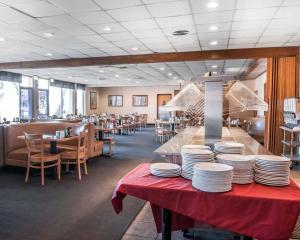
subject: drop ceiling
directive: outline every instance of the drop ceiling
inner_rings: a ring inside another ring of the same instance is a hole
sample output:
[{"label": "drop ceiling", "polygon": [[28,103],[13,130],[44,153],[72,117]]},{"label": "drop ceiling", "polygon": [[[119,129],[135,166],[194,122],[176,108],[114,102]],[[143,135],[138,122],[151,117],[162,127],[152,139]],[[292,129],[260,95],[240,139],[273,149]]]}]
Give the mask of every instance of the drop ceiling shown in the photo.
[{"label": "drop ceiling", "polygon": [[[82,67],[64,68],[36,69],[15,69],[10,71],[21,73],[28,76],[37,75],[42,78],[49,79],[55,79],[87,84],[91,86],[100,86],[104,87],[109,86],[150,86],[173,85],[177,85],[187,80],[196,79],[201,79],[206,72],[211,71],[214,75],[231,76],[233,79],[241,77],[249,68],[256,61],[252,59],[237,59],[239,60],[211,61],[200,61],[178,62],[157,63],[151,64],[138,64],[118,65]],[[264,67],[261,71],[265,71]]]},{"label": "drop ceiling", "polygon": [[[159,52],[170,52],[265,47],[284,46],[300,46],[300,0],[212,0],[219,5],[214,8],[208,8],[209,0],[69,0],[0,0],[0,62],[8,62],[106,56],[141,54]],[[69,71],[68,76],[73,75],[80,69],[84,70],[90,68],[62,69],[49,70],[54,72]],[[182,36],[175,36],[171,33],[177,30],[188,30],[189,34]],[[84,80],[91,81],[87,76]]]}]

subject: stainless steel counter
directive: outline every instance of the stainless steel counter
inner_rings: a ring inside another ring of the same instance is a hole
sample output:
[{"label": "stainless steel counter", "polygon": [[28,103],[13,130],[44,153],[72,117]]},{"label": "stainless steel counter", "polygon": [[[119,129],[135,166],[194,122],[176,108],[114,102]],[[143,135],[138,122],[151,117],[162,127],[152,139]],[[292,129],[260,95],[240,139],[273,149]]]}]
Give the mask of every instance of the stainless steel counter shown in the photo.
[{"label": "stainless steel counter", "polygon": [[[205,144],[204,135],[204,127],[188,127],[179,133],[167,142],[155,150],[154,153],[164,157],[167,157],[170,161],[175,162],[181,158],[180,152],[183,145],[194,144]],[[270,154],[270,152],[255,140],[251,137],[243,130],[240,128],[234,127],[230,128],[224,127],[222,129],[222,141],[234,141],[239,142],[245,144],[245,154],[253,155],[262,154]]]}]

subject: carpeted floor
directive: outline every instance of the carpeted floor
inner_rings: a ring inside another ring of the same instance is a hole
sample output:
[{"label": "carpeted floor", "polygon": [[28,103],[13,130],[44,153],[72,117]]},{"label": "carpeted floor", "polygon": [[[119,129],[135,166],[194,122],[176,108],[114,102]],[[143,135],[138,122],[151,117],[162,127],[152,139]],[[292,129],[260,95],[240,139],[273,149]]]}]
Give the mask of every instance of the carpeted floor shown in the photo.
[{"label": "carpeted floor", "polygon": [[45,187],[40,187],[40,176],[35,172],[26,185],[24,182],[25,173],[24,169],[8,168],[0,169],[0,240],[103,240],[109,240],[120,239],[127,228],[142,206],[143,202],[131,197],[127,197],[124,202],[125,206],[121,214],[117,216],[114,212],[110,201],[115,185],[121,177],[140,163],[150,161],[154,157],[153,152],[158,146],[154,140],[153,129],[147,129],[143,132],[138,132],[134,135],[128,136],[118,136],[116,145],[114,149],[114,154],[112,158],[105,157],[101,157],[89,160],[88,166],[89,176],[84,176],[81,182],[76,179],[76,174],[63,174],[61,182],[58,182],[51,171],[47,174]]}]

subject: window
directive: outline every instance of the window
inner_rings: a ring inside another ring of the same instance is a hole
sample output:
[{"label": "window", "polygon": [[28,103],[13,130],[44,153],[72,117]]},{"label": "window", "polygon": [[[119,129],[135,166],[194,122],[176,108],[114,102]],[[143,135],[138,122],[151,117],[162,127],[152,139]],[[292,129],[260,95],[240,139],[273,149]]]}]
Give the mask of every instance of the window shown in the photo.
[{"label": "window", "polygon": [[81,114],[82,115],[86,114],[85,113],[85,91],[83,90],[79,90],[79,88],[76,92],[77,104],[76,106],[77,110],[77,115]]},{"label": "window", "polygon": [[7,121],[12,121],[14,117],[19,117],[20,110],[19,103],[19,83],[13,82],[4,81],[0,81],[0,114],[1,122],[5,117]]},{"label": "window", "polygon": [[123,105],[123,96],[121,95],[109,95],[108,98],[108,106],[113,107],[122,107]]},{"label": "window", "polygon": [[74,114],[74,89],[62,88],[62,92],[63,108],[63,117],[65,117],[69,114]]},{"label": "window", "polygon": [[31,119],[33,114],[32,110],[33,108],[33,89],[31,88],[22,88],[21,86],[20,91],[20,118],[25,119]]},{"label": "window", "polygon": [[32,88],[33,86],[33,81],[32,77],[25,76],[23,75],[22,77],[22,81],[20,85],[21,87]]},{"label": "window", "polygon": [[61,118],[63,114],[62,113],[62,103],[61,92],[61,88],[57,87],[50,86],[49,91],[49,108],[50,116],[55,116]]},{"label": "window", "polygon": [[48,90],[39,90],[38,93],[38,100],[39,112],[38,110],[39,115],[48,115]]},{"label": "window", "polygon": [[38,82],[38,88],[41,89],[48,89],[49,87],[49,80],[45,79],[39,79]]}]

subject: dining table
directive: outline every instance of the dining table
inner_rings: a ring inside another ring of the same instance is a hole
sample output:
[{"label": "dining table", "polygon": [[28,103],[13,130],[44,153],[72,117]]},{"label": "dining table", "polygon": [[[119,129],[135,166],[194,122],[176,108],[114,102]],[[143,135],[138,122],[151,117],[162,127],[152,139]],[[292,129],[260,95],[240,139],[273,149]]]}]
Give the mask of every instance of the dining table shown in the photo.
[{"label": "dining table", "polygon": [[122,211],[123,207],[123,199],[128,195],[136,197],[150,202],[158,233],[162,231],[162,240],[171,240],[171,232],[177,230],[181,230],[193,228],[200,222],[231,231],[243,235],[245,239],[274,240],[285,240],[290,238],[295,227],[300,228],[300,187],[291,179],[289,185],[284,187],[275,187],[263,185],[255,182],[243,185],[233,184],[231,191],[220,193],[214,193],[206,192],[195,189],[192,185],[192,181],[180,177],[166,178],[158,177],[151,174],[149,170],[150,164],[146,163],[139,165],[123,177],[118,183],[112,197],[112,204],[115,211],[118,215]]},{"label": "dining table", "polygon": [[[57,154],[58,152],[57,144],[60,143],[62,143],[74,140],[74,139],[78,139],[78,136],[74,135],[70,136],[58,137],[54,134],[43,134],[42,137],[43,137],[43,141],[50,144],[50,153],[53,154]],[[24,135],[20,135],[22,136],[18,136],[17,138],[26,140]]]}]

